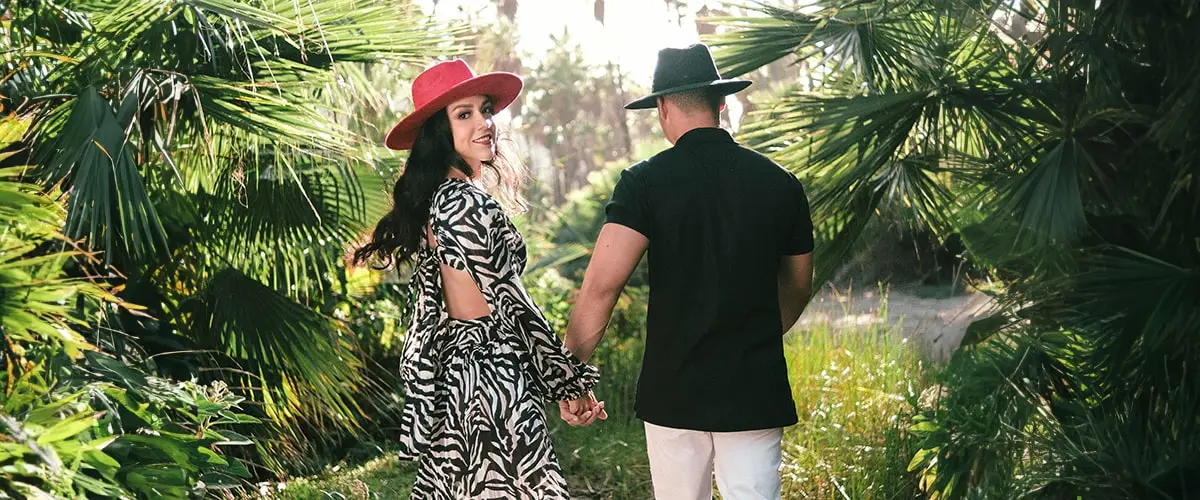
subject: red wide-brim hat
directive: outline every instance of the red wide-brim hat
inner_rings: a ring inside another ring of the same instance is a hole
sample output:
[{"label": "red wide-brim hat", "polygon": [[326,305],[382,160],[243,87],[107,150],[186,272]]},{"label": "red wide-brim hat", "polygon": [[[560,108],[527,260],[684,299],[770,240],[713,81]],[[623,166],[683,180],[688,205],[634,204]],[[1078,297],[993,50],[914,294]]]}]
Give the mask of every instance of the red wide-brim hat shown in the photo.
[{"label": "red wide-brim hat", "polygon": [[510,105],[518,96],[523,86],[523,80],[515,74],[504,72],[494,72],[476,76],[466,62],[460,59],[437,64],[424,71],[412,83],[412,95],[415,109],[396,124],[385,137],[385,146],[395,150],[406,150],[411,148],[421,125],[430,117],[441,111],[454,101],[476,95],[485,95],[490,98],[494,111],[498,112]]}]

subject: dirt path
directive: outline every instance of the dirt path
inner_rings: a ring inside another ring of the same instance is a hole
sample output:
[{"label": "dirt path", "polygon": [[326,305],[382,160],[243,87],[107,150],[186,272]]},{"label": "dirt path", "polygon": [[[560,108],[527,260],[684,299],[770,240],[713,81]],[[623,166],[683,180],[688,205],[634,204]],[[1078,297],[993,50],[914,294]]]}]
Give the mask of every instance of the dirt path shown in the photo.
[{"label": "dirt path", "polygon": [[[970,323],[991,313],[995,301],[986,295],[979,293],[971,293],[943,298],[925,298],[903,290],[891,289],[882,294],[877,290],[859,291],[834,290],[827,286],[811,303],[799,321],[800,326],[816,323],[830,322],[840,326],[857,326],[886,324],[897,329],[899,334],[923,347],[933,359],[944,361],[959,344],[967,327]],[[886,316],[881,310],[886,295]]]}]

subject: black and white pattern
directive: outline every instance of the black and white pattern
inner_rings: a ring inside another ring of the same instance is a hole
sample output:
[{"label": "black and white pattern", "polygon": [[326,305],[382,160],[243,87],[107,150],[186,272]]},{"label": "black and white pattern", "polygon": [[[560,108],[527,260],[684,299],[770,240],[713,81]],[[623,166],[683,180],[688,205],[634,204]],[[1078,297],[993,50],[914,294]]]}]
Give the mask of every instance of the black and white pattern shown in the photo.
[{"label": "black and white pattern", "polygon": [[[576,398],[586,393],[597,381],[598,371],[570,355],[519,281],[527,260],[523,239],[493,198],[464,180],[446,180],[434,194],[430,220],[437,248],[423,248],[418,254],[414,282],[419,291],[412,324],[407,333],[401,368],[406,385],[400,440],[402,457],[420,460],[412,499],[507,498],[568,498],[566,486],[550,440],[543,406],[546,402]],[[450,319],[444,310],[439,262],[467,272],[476,283],[493,313],[483,318],[467,321]]]}]

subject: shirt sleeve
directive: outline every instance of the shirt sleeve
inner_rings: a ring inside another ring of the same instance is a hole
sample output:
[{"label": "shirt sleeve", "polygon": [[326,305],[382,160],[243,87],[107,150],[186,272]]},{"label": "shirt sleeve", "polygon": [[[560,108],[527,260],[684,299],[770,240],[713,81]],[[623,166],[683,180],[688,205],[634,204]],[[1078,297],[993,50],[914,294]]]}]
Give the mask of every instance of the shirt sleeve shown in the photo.
[{"label": "shirt sleeve", "polygon": [[792,212],[793,216],[790,233],[785,239],[783,253],[787,255],[800,255],[812,252],[814,247],[813,225],[807,198],[801,182],[793,176],[793,192],[791,196],[793,205]]},{"label": "shirt sleeve", "polygon": [[606,207],[606,219],[608,223],[616,223],[630,228],[649,238],[651,234],[651,219],[647,204],[647,200],[645,190],[641,180],[632,169],[626,169],[622,173],[614,189],[613,194]]}]

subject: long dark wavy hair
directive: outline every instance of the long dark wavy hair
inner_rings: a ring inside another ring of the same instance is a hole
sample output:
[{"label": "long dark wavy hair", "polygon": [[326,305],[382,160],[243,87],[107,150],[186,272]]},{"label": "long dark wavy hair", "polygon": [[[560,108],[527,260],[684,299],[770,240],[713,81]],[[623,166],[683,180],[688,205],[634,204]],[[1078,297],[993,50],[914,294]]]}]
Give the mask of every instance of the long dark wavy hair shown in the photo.
[{"label": "long dark wavy hair", "polygon": [[[368,243],[356,250],[353,255],[353,263],[358,264],[378,258],[380,269],[411,261],[420,248],[420,241],[426,237],[425,226],[429,220],[432,198],[438,186],[446,180],[452,167],[469,177],[475,176],[473,170],[455,150],[448,113],[443,109],[434,114],[420,126],[404,168],[393,189],[393,208],[377,224]],[[506,207],[520,209],[526,208],[520,196],[520,186],[523,176],[519,165],[510,165],[498,151],[494,159],[485,163],[484,181]]]}]

